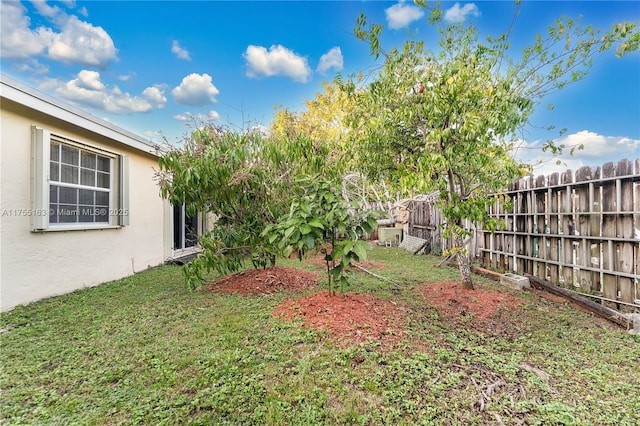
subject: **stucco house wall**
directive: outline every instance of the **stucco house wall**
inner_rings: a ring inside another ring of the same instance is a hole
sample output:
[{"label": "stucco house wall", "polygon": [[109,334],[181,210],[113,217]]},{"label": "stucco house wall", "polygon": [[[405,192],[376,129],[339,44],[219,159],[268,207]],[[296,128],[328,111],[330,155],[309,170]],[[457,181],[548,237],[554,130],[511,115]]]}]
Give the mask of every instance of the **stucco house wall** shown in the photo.
[{"label": "stucco house wall", "polygon": [[[157,161],[155,150],[141,138],[102,120],[60,103],[7,77],[2,75],[0,139],[0,308],[4,312],[22,304],[121,278],[162,263],[171,251],[169,205],[161,198],[153,176]],[[128,158],[128,201],[120,205],[117,200],[112,207],[127,207],[127,220],[89,229],[78,229],[83,227],[51,227],[45,230],[34,230],[32,215],[41,213],[33,211],[33,129],[44,129],[78,143]]]}]

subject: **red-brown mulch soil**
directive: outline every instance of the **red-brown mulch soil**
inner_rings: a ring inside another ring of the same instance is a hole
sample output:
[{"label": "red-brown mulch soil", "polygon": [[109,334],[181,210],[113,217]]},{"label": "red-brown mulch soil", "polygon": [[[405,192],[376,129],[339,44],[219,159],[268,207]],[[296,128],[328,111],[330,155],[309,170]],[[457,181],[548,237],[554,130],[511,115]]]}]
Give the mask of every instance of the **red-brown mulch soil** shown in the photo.
[{"label": "red-brown mulch soil", "polygon": [[272,314],[276,317],[282,318],[292,321],[297,318],[302,319],[304,326],[330,332],[332,337],[341,345],[357,344],[366,342],[370,339],[379,342],[382,347],[387,347],[396,343],[403,339],[405,335],[405,313],[402,307],[391,301],[379,299],[373,295],[349,293],[339,295],[329,296],[329,291],[322,291],[297,300],[287,300],[275,309]]},{"label": "red-brown mulch soil", "polygon": [[247,270],[232,274],[214,282],[209,286],[209,290],[240,294],[240,295],[245,296],[265,294],[270,294],[281,291],[296,291],[303,290],[316,285],[321,278],[319,275],[313,272],[301,269],[288,267],[277,266],[272,268],[258,269]]},{"label": "red-brown mulch soil", "polygon": [[523,301],[507,292],[476,286],[471,290],[463,289],[460,282],[450,281],[425,284],[418,287],[418,291],[425,296],[429,305],[436,308],[442,315],[450,319],[459,320],[472,316],[472,320],[468,324],[474,328],[489,332],[494,331],[502,333],[506,324],[502,324],[499,319],[511,311],[518,310]]}]

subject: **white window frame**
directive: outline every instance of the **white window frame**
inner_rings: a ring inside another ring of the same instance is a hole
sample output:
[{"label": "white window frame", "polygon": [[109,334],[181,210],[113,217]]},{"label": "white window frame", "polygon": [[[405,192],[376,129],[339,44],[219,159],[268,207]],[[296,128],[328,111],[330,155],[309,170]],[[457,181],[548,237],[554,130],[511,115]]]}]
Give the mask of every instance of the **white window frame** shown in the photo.
[{"label": "white window frame", "polygon": [[[129,225],[129,157],[56,134],[52,135],[49,130],[32,126],[32,160],[31,169],[32,183],[31,187],[32,201],[31,227],[33,232],[120,228]],[[92,190],[92,186],[82,186],[80,181],[76,184],[66,184],[59,181],[51,181],[50,171],[51,147],[52,141],[58,144],[72,146],[80,150],[97,154],[110,159],[110,177],[108,214],[108,222],[93,222],[51,223],[50,196],[50,185]],[[116,187],[115,182],[116,172],[118,178]]]}]

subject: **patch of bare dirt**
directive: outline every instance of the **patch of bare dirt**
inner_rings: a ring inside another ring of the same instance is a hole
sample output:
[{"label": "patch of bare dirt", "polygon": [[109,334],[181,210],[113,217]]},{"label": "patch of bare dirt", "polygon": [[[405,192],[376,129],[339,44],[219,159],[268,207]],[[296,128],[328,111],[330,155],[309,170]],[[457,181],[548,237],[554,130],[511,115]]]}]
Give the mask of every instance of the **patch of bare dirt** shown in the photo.
[{"label": "patch of bare dirt", "polygon": [[457,321],[468,319],[468,326],[483,332],[502,334],[506,333],[509,323],[501,321],[512,312],[518,310],[522,304],[522,300],[517,297],[505,292],[477,286],[472,290],[463,289],[460,282],[450,281],[425,284],[418,287],[417,291],[424,295],[429,305],[436,308],[444,317]]},{"label": "patch of bare dirt", "polygon": [[319,275],[313,272],[297,268],[276,266],[272,268],[258,269],[251,269],[232,274],[214,282],[209,287],[209,291],[219,291],[227,293],[235,293],[245,296],[265,294],[270,294],[281,291],[300,291],[315,286],[321,278]]},{"label": "patch of bare dirt", "polygon": [[380,299],[372,295],[348,293],[330,296],[328,291],[323,291],[295,300],[287,300],[276,308],[272,314],[277,317],[292,321],[296,319],[302,319],[304,326],[324,331],[329,331],[338,344],[345,345],[364,343],[371,339],[379,342],[382,347],[388,347],[402,340],[405,336],[405,322],[406,312],[401,306],[391,301]]}]

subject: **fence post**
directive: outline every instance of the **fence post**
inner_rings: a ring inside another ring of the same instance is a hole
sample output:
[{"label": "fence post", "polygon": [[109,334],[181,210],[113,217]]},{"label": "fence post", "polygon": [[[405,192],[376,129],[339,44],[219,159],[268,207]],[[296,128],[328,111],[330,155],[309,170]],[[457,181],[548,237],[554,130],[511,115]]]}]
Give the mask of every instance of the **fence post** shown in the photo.
[{"label": "fence post", "polygon": [[545,176],[542,175],[537,177],[535,186],[540,189],[534,192],[536,208],[536,216],[537,232],[542,237],[538,237],[536,242],[537,248],[537,258],[542,259],[536,262],[536,276],[546,279],[547,277],[547,266],[545,260],[547,259],[548,247],[548,241],[546,235],[548,229],[547,226],[547,212],[546,208],[547,204],[547,194],[543,190],[545,186]]},{"label": "fence post", "polygon": [[522,203],[519,192],[517,192],[520,187],[522,179],[518,179],[509,184],[506,197],[508,197],[512,205],[510,210],[505,209],[505,215],[504,222],[506,227],[504,235],[505,243],[505,251],[507,255],[507,262],[506,271],[519,271],[521,270],[516,262],[516,254],[518,250],[515,239],[513,237],[518,230],[518,212]]},{"label": "fence post", "polygon": [[[636,212],[634,215],[634,235],[635,239],[640,240],[640,182],[635,184],[634,211]],[[640,242],[634,245],[635,253],[635,264],[634,275],[639,276],[640,274]],[[634,303],[640,304],[640,278],[636,278],[634,285],[635,286]],[[640,175],[640,157],[635,162],[635,174]]]},{"label": "fence post", "polygon": [[559,191],[560,201],[560,227],[559,232],[562,236],[560,237],[561,245],[560,243],[561,257],[560,255],[562,280],[565,287],[572,288],[575,286],[574,275],[574,248],[573,244],[575,232],[575,227],[573,210],[573,188],[571,184],[573,183],[573,173],[570,169],[561,174],[561,183],[565,185],[563,190]]},{"label": "fence post", "polygon": [[[617,225],[617,236],[626,240],[619,242],[618,258],[615,267],[615,271],[630,274],[634,274],[634,248],[635,244],[630,240],[634,239],[633,208],[634,183],[631,177],[633,174],[633,163],[627,159],[623,159],[618,162],[616,176],[621,177],[616,182],[618,210],[620,214]],[[618,276],[618,288],[620,300],[629,303],[633,303],[634,295],[634,282],[630,277]]]},{"label": "fence post", "polygon": [[527,187],[527,180],[523,178],[518,180],[517,195],[519,202],[517,206],[514,206],[514,218],[516,222],[516,230],[518,231],[513,233],[512,237],[514,249],[513,254],[513,264],[516,265],[518,274],[526,272],[526,266],[527,260],[522,256],[526,256],[528,251],[527,242],[527,237],[521,234],[527,232],[527,223],[526,216],[528,208],[527,195],[524,191]]},{"label": "fence post", "polygon": [[559,183],[559,173],[557,172],[550,175],[548,183],[548,207],[549,213],[548,217],[549,237],[549,254],[548,258],[549,262],[548,271],[549,274],[548,281],[556,285],[560,283],[559,270],[559,264],[560,258],[559,253],[560,251],[559,236],[560,231],[559,226],[559,204],[558,199],[559,191],[557,187]]},{"label": "fence post", "polygon": [[485,268],[492,268],[492,263],[493,253],[492,255],[493,247],[493,235],[489,232],[483,230],[483,243],[484,249],[482,259],[482,263]]},{"label": "fence post", "polygon": [[[596,187],[593,181],[589,183],[590,216],[589,225],[589,236],[598,237],[602,235],[602,213],[603,209],[602,198],[602,186]],[[597,267],[600,271],[591,271],[591,276],[592,290],[602,294],[603,290],[602,285],[602,272],[603,266],[601,249],[602,245],[600,240],[594,239],[590,245],[590,257],[592,267]],[[592,168],[592,180],[600,180],[602,177],[602,171],[601,167]]]},{"label": "fence post", "polygon": [[[602,186],[602,208],[603,212],[602,227],[602,236],[608,238],[603,248],[604,251],[602,260],[603,266],[603,291],[606,298],[616,300],[618,295],[616,275],[612,273],[615,267],[615,257],[617,246],[611,238],[616,238],[617,218],[620,206],[617,203],[617,180],[606,180]],[[602,166],[602,177],[606,179],[616,177],[616,163],[608,162]],[[610,302],[605,302],[606,307],[617,308],[617,304]]]},{"label": "fence post", "polygon": [[591,273],[584,268],[591,266],[590,261],[590,251],[589,242],[586,237],[589,235],[589,229],[591,205],[593,201],[590,197],[589,185],[585,184],[579,185],[579,183],[588,181],[592,179],[590,167],[584,166],[576,171],[575,181],[577,185],[575,190],[577,203],[577,207],[576,230],[581,237],[577,251],[577,264],[580,269],[578,271],[578,284],[583,291],[600,290],[595,288],[591,278]]}]

